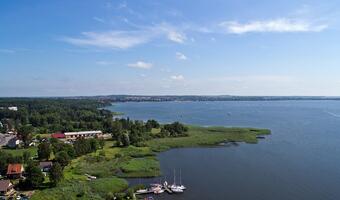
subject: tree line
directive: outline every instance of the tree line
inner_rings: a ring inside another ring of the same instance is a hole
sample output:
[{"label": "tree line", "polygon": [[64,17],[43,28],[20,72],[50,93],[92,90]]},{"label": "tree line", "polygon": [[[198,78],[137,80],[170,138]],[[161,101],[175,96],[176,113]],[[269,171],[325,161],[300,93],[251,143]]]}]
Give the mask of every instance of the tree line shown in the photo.
[{"label": "tree line", "polygon": [[[138,120],[131,120],[128,118],[123,118],[121,119],[116,119],[112,122],[109,130],[112,134],[112,138],[116,141],[117,146],[127,146],[131,145],[138,146],[145,146],[145,141],[153,138],[170,137],[178,137],[187,136],[188,129],[182,123],[176,122],[170,124],[166,124],[162,126],[155,120],[149,120],[145,122]],[[156,129],[156,133],[151,132],[154,129]]]},{"label": "tree line", "polygon": [[[113,116],[111,111],[103,109],[97,109],[110,105],[108,102],[94,100],[80,99],[61,99],[47,98],[43,99],[23,98],[5,98],[0,100],[0,132],[4,132],[8,129],[13,129],[17,130],[21,127],[26,126],[31,126],[36,133],[52,133],[58,131],[70,131],[93,130],[106,130]],[[6,108],[12,106],[18,106],[18,111],[7,110]]]}]

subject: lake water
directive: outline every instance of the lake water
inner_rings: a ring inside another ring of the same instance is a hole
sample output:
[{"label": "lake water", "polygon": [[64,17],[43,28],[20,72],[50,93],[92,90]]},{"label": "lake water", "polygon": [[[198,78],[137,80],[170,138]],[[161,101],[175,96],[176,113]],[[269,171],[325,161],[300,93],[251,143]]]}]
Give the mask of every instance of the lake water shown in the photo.
[{"label": "lake water", "polygon": [[[272,130],[272,135],[256,144],[243,144],[233,147],[201,148],[189,148],[175,149],[159,154],[162,172],[165,178],[172,181],[174,167],[182,172],[182,182],[189,188],[182,194],[170,195],[164,194],[156,196],[155,199],[197,200],[202,199],[267,200],[340,200],[340,101],[231,101],[229,102],[166,102],[120,103],[110,107],[112,110],[122,112],[133,119],[156,119],[162,122],[172,122],[177,120],[185,123],[209,126],[215,125],[268,128]],[[152,182],[152,180],[140,180],[144,182]]]}]

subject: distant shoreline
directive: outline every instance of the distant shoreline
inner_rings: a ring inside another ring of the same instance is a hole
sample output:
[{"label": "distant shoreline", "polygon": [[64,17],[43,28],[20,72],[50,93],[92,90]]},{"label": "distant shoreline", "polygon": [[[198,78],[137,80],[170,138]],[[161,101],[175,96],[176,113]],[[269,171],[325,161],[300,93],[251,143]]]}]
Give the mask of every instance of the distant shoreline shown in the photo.
[{"label": "distant shoreline", "polygon": [[173,101],[182,102],[193,102],[216,101],[299,101],[308,100],[313,101],[329,100],[340,101],[340,96],[243,96],[221,95],[175,95],[99,95],[97,96],[82,96],[48,97],[0,97],[0,101],[3,99],[7,100],[12,99],[26,99],[30,100],[35,99],[86,99],[102,101],[107,103],[136,102],[169,102]]}]

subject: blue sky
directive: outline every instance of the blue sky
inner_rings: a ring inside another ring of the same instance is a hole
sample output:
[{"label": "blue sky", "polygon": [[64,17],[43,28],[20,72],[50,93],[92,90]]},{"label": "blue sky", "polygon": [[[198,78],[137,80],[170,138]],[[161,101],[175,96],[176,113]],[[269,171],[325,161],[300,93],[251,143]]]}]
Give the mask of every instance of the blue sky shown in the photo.
[{"label": "blue sky", "polygon": [[33,1],[4,0],[0,1],[0,96],[65,96],[115,94],[139,94],[162,95],[168,94],[245,95],[315,95],[340,96],[340,22],[340,0],[313,0],[264,0],[260,1],[246,0],[212,0],[208,1],[190,0],[154,0],[132,1],[94,0],[63,0],[53,1],[37,0]]}]

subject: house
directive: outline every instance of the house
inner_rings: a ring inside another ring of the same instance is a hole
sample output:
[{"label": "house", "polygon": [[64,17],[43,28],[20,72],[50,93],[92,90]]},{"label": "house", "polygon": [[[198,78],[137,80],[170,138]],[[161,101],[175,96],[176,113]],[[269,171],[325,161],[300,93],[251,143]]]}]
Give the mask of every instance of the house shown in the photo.
[{"label": "house", "polygon": [[51,135],[52,138],[59,139],[65,139],[65,134],[61,133],[55,133]]},{"label": "house", "polygon": [[102,131],[82,131],[80,132],[66,132],[64,133],[66,141],[67,140],[75,140],[79,138],[93,138],[97,137],[98,138],[103,136],[103,135]]},{"label": "house", "polygon": [[14,111],[18,111],[18,108],[15,106],[11,106],[13,107],[8,107],[8,110]]},{"label": "house", "polygon": [[21,164],[9,164],[7,170],[7,177],[13,179],[21,178],[24,171],[23,165]]},{"label": "house", "polygon": [[44,162],[40,162],[39,164],[39,168],[40,168],[42,172],[48,172],[51,168],[53,165],[54,164],[50,161],[46,161]]},{"label": "house", "polygon": [[15,148],[19,146],[21,142],[21,140],[20,140],[16,137],[12,137],[12,138],[8,140],[7,145],[7,147],[11,148]]},{"label": "house", "polygon": [[11,180],[0,180],[0,195],[2,196],[6,196],[10,194],[14,191],[13,189],[14,185],[9,181]]}]

